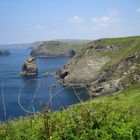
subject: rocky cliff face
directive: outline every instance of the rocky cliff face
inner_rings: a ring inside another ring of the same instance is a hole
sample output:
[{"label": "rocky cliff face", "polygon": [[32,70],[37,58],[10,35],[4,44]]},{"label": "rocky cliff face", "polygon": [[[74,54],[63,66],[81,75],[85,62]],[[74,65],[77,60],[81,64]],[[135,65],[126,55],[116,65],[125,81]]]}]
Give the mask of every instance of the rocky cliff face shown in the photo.
[{"label": "rocky cliff face", "polygon": [[100,56],[100,54],[96,52],[93,52],[89,50],[87,50],[82,52],[71,60],[68,64],[63,67],[61,71],[62,73],[69,72],[69,73],[65,78],[65,84],[71,84],[69,83],[76,84],[82,84],[86,83],[87,84],[94,80],[98,79],[98,77],[100,74],[100,70],[102,66],[108,62],[109,62],[110,58],[107,56]]},{"label": "rocky cliff face", "polygon": [[70,85],[79,85],[81,84],[88,85],[94,96],[95,95],[103,95],[116,92],[122,90],[123,90],[133,84],[140,81],[140,37],[128,37],[126,38],[104,39],[97,40],[89,43],[87,43],[86,47],[79,52],[76,56],[57,73],[59,77],[65,85],[69,86]]}]

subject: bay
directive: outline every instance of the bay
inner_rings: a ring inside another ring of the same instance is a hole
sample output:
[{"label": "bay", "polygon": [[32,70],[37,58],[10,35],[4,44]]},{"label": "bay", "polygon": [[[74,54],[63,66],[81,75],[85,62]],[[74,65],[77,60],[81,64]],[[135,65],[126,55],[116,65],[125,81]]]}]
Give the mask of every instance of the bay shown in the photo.
[{"label": "bay", "polygon": [[4,120],[16,118],[22,116],[28,115],[32,112],[37,112],[42,110],[42,105],[46,104],[49,102],[53,111],[57,110],[61,110],[62,107],[67,107],[76,103],[80,102],[80,100],[84,101],[88,99],[89,99],[89,93],[88,95],[86,89],[76,89],[77,96],[72,88],[66,88],[61,85],[57,79],[53,76],[44,76],[43,73],[46,72],[55,72],[58,70],[66,63],[72,58],[68,57],[58,57],[42,58],[38,58],[37,61],[38,68],[39,72],[38,76],[32,77],[24,77],[19,75],[19,73],[21,69],[21,67],[25,60],[29,55],[30,54],[30,50],[26,48],[24,49],[17,49],[19,48],[10,49],[8,48],[11,53],[11,55],[7,56],[1,56],[0,59],[0,120],[2,121]]}]

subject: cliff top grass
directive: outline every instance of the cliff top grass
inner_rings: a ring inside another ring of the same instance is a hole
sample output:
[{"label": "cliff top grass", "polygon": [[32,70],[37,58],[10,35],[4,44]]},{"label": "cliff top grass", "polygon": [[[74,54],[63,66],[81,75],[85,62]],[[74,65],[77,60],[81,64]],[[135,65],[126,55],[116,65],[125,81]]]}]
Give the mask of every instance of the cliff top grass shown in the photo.
[{"label": "cliff top grass", "polygon": [[77,52],[81,51],[80,50],[83,46],[83,44],[62,44],[58,45],[49,45],[45,48],[49,50],[47,51],[61,51],[62,50],[63,51],[68,49],[72,49],[76,51]]},{"label": "cliff top grass", "polygon": [[[90,42],[86,43],[88,44],[83,44],[83,47],[79,48],[82,49],[76,57],[77,59],[82,58],[82,56],[85,56],[86,52],[86,50],[89,50],[92,44],[93,45],[94,43],[94,46],[98,45],[104,47],[108,46],[109,45],[120,45],[120,48],[115,51],[110,51],[112,50],[108,51],[102,52],[97,53],[100,57],[106,55],[110,57],[111,57],[111,61],[108,62],[105,66],[106,68],[113,65],[114,64],[118,63],[118,62],[124,58],[129,56],[135,53],[136,52],[140,51],[140,36],[133,36],[131,37],[112,38],[106,38],[97,40]],[[95,54],[95,50],[91,49],[87,55],[91,55]]]},{"label": "cliff top grass", "polygon": [[89,139],[96,140],[136,140],[140,139],[140,83],[136,84],[138,85],[133,85],[126,90],[118,94],[99,97],[92,100],[87,101],[82,104],[74,105],[62,111],[58,112],[51,113],[49,109],[45,108],[41,113],[33,116],[27,117],[22,117],[17,120],[12,120],[7,123],[2,123],[0,126],[0,139],[2,140],[6,139],[7,140],[14,140],[12,139],[21,140],[21,139],[28,140],[45,140],[49,139],[56,140],[91,140]]},{"label": "cliff top grass", "polygon": [[130,56],[133,55],[135,55],[133,54],[140,51],[140,36],[135,36],[133,37],[128,37],[116,38],[104,39],[100,41],[99,40],[99,44],[104,46],[109,45],[119,45],[121,46],[118,50],[114,52],[110,51],[103,53],[109,56],[110,58],[111,56],[111,61],[108,62],[105,66],[106,68],[113,65],[113,64],[117,64],[118,63],[125,58]]},{"label": "cliff top grass", "polygon": [[[84,47],[84,43],[85,45],[88,41],[89,43],[89,40],[78,40],[74,39],[76,40],[57,40],[47,41],[37,42],[33,44],[33,48],[36,48],[37,51],[46,51],[44,50],[51,51],[61,51],[65,52],[63,51],[70,49],[68,50],[72,49],[76,51],[76,52],[80,52],[78,51],[82,50],[80,49]],[[42,47],[40,46],[42,43]],[[56,44],[54,43],[57,42]]]}]

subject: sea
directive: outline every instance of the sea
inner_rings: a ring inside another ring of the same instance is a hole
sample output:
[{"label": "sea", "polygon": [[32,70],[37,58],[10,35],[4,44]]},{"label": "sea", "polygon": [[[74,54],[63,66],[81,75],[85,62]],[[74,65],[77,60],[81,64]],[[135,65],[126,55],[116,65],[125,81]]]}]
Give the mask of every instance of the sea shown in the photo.
[{"label": "sea", "polygon": [[[26,116],[31,115],[38,112],[42,112],[46,107],[50,109],[52,111],[59,111],[71,105],[85,101],[89,99],[90,99],[90,95],[87,89],[88,88],[76,88],[64,87],[58,80],[54,75],[46,76],[43,74],[46,72],[54,73],[57,71],[72,58],[68,57],[55,57],[41,58],[37,58],[36,61],[38,68],[39,72],[37,76],[28,76],[30,77],[20,75],[21,68],[24,62],[29,55],[31,50],[27,48],[21,48],[15,47],[17,48],[6,48],[12,53],[8,56],[0,56],[0,121],[5,121],[18,118],[22,116]],[[0,48],[1,51],[4,48]]]}]

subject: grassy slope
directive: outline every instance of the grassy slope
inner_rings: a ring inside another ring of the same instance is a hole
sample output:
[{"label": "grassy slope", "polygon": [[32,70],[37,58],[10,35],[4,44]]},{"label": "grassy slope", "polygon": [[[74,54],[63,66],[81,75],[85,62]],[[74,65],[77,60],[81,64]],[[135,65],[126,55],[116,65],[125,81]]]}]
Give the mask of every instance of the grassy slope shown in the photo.
[{"label": "grassy slope", "polygon": [[117,63],[123,59],[124,58],[130,56],[135,53],[135,52],[140,51],[140,36],[136,36],[132,37],[127,37],[119,38],[105,39],[99,42],[99,44],[104,45],[120,44],[123,44],[123,46],[114,53],[110,52],[112,51],[105,53],[106,54],[112,58],[112,59],[108,64],[107,62],[106,67],[110,66]]},{"label": "grassy slope", "polygon": [[[105,46],[106,45],[119,44],[123,44],[122,47],[121,47],[115,52],[109,51],[102,54],[105,55],[109,55],[107,56],[111,57],[111,61],[110,61],[107,63],[101,68],[106,69],[107,69],[111,67],[112,65],[117,64],[118,64],[124,59],[135,54],[136,53],[140,52],[140,36],[134,36],[132,37],[115,38],[110,39],[106,39],[102,40],[99,42],[100,44]],[[140,74],[140,62],[139,58],[134,62],[136,63],[127,64],[129,65],[124,65],[120,70],[115,72],[114,74],[114,78],[112,75],[112,78],[116,79],[117,77],[120,78],[124,76],[124,73],[130,71],[131,67],[133,66],[137,67],[135,69],[135,74]],[[132,80],[131,76],[128,73],[123,80],[123,81],[129,85],[131,84]]]},{"label": "grassy slope", "polygon": [[25,140],[37,140],[50,139],[57,140],[61,139],[66,140],[79,140],[77,139],[86,140],[109,140],[113,139],[120,140],[136,140],[140,139],[140,83],[132,86],[130,88],[121,93],[115,95],[111,95],[103,97],[99,97],[93,100],[85,102],[84,104],[80,104],[72,106],[66,110],[59,112],[51,113],[47,110],[44,109],[44,113],[36,115],[33,117],[29,117],[21,118],[16,121],[10,121],[7,128],[5,124],[0,125],[0,140],[6,139],[9,140],[14,140],[12,139],[20,140],[24,139]]},{"label": "grassy slope", "polygon": [[63,43],[74,44],[81,44],[90,42],[91,40],[77,39],[56,39],[56,41],[59,41]]},{"label": "grassy slope", "polygon": [[72,49],[76,51],[77,52],[81,51],[80,50],[83,46],[83,44],[62,44],[58,45],[49,45],[47,48],[48,51],[53,51],[51,50],[56,51],[61,51],[62,50],[63,51],[65,49]]}]

